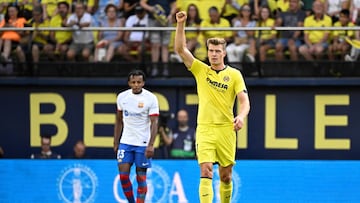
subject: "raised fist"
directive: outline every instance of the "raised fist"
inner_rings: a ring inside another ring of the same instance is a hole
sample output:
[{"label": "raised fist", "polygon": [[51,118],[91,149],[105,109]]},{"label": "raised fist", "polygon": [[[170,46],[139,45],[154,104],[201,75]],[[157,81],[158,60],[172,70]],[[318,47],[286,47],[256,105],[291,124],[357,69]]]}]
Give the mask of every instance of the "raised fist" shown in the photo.
[{"label": "raised fist", "polygon": [[182,11],[181,11],[177,13],[176,14],[176,19],[178,23],[181,23],[186,21],[187,16],[186,12]]}]

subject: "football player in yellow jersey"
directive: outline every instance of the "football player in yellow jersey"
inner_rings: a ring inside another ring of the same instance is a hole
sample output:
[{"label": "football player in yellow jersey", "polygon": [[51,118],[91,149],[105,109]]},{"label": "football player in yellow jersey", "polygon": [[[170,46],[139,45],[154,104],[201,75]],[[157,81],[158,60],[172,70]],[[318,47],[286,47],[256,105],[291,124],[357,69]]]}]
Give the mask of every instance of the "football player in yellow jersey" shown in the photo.
[{"label": "football player in yellow jersey", "polygon": [[[179,54],[188,70],[194,75],[197,85],[197,89],[199,101],[199,107],[197,118],[196,143],[196,151],[201,174],[199,188],[199,198],[201,203],[211,203],[214,195],[212,183],[213,173],[213,164],[218,162],[219,166],[220,186],[219,184],[221,202],[231,202],[232,190],[232,168],[235,163],[236,143],[236,131],[240,130],[243,126],[250,109],[250,103],[245,84],[241,72],[224,64],[226,41],[222,38],[211,38],[207,40],[207,55],[209,60],[210,66],[207,65],[194,57],[191,52],[187,49],[185,35],[185,27],[187,15],[185,11],[181,11],[176,14],[177,25],[175,35],[175,51]],[[238,113],[235,118],[233,114],[233,109],[236,97],[240,105]]]}]

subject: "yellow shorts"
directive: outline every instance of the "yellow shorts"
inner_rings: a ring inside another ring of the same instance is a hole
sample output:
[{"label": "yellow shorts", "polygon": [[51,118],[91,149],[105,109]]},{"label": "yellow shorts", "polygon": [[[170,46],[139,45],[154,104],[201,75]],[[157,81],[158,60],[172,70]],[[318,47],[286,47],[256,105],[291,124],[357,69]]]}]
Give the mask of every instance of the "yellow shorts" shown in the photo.
[{"label": "yellow shorts", "polygon": [[236,142],[236,134],[234,130],[232,125],[228,125],[224,126],[222,125],[216,126],[202,125],[198,125],[196,131],[196,151],[197,155],[198,163],[210,162],[214,163],[217,162],[224,167],[235,164]]}]

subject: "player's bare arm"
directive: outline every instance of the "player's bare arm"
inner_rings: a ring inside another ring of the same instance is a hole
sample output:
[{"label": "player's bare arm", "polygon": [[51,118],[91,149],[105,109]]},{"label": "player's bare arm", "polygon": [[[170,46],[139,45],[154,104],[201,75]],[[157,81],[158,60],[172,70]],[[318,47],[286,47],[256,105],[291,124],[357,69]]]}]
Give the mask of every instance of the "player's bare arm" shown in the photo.
[{"label": "player's bare arm", "polygon": [[117,153],[118,147],[120,140],[123,127],[123,118],[122,111],[117,111],[116,116],[114,131],[114,142],[113,144],[114,152]]},{"label": "player's bare arm", "polygon": [[190,68],[194,60],[194,57],[190,51],[189,49],[188,51],[186,44],[185,29],[185,25],[187,17],[187,16],[186,12],[182,11],[176,13],[176,17],[177,23],[175,35],[175,43],[174,45],[176,53],[181,57],[185,65],[188,69]]},{"label": "player's bare arm", "polygon": [[246,118],[250,110],[250,104],[248,95],[246,91],[247,90],[244,90],[237,94],[237,96],[238,102],[240,106],[238,115],[235,117],[234,122],[234,130],[237,131],[241,129],[243,127],[245,118]]},{"label": "player's bare arm", "polygon": [[158,129],[158,116],[150,116],[151,125],[150,126],[150,132],[151,134],[149,142],[147,147],[146,150],[145,154],[147,158],[149,158],[153,157],[154,153],[154,147],[153,147],[156,135],[157,135]]}]

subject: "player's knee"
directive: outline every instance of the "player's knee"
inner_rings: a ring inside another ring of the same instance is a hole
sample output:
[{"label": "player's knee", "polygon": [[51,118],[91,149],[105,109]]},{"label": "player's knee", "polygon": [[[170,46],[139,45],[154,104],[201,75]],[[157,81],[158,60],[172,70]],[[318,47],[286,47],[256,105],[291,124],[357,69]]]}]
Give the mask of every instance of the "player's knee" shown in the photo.
[{"label": "player's knee", "polygon": [[202,167],[201,165],[201,177],[203,177],[212,178],[213,176],[213,172],[212,167],[207,165],[203,165]]},{"label": "player's knee", "polygon": [[220,178],[221,181],[225,183],[230,183],[232,178],[231,177],[231,173],[226,173],[228,174],[222,174]]},{"label": "player's knee", "polygon": [[230,183],[232,178],[232,166],[227,166],[229,167],[221,167],[219,172],[220,178],[221,181],[225,183]]}]

